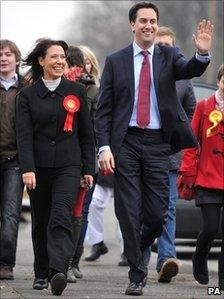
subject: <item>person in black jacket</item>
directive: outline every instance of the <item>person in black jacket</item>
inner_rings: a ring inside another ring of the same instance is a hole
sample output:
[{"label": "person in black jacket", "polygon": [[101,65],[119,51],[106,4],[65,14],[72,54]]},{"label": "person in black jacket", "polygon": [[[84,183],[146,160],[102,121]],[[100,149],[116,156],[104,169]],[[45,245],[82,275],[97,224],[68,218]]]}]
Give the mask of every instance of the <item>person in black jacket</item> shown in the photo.
[{"label": "person in black jacket", "polygon": [[2,39],[0,42],[0,123],[0,183],[1,187],[0,202],[0,279],[14,279],[13,270],[15,265],[18,230],[22,203],[23,187],[21,172],[18,159],[18,154],[15,119],[15,101],[16,95],[23,85],[23,79],[19,74],[19,67],[21,56],[20,52],[15,43],[9,40]]},{"label": "person in black jacket", "polygon": [[38,43],[25,60],[25,64],[31,66],[34,83],[22,89],[18,97],[17,116],[19,158],[21,166],[23,181],[29,190],[32,218],[32,237],[35,257],[34,264],[35,279],[33,285],[34,289],[48,288],[48,279],[51,284],[51,290],[54,295],[61,295],[67,283],[66,275],[70,258],[74,250],[74,246],[72,230],[72,209],[79,189],[81,176],[83,176],[86,184],[91,187],[93,182],[93,175],[95,171],[95,150],[93,130],[86,101],[86,90],[81,84],[67,80],[63,76],[66,64],[66,52],[69,46],[63,41],[44,39]]}]

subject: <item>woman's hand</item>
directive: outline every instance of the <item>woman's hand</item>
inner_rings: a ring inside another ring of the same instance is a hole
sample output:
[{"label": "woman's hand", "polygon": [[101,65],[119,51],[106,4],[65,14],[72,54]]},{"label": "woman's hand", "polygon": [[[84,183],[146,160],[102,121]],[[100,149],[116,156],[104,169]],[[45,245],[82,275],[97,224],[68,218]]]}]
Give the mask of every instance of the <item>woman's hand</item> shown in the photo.
[{"label": "woman's hand", "polygon": [[92,188],[93,184],[93,176],[91,175],[84,175],[84,181],[87,188]]},{"label": "woman's hand", "polygon": [[34,172],[26,172],[28,173],[24,173],[22,176],[23,183],[25,184],[27,188],[31,190],[31,189],[35,189],[36,187],[36,177]]},{"label": "woman's hand", "polygon": [[182,174],[181,180],[183,184],[185,184],[187,187],[192,188],[193,188],[196,178],[196,176],[185,176]]}]

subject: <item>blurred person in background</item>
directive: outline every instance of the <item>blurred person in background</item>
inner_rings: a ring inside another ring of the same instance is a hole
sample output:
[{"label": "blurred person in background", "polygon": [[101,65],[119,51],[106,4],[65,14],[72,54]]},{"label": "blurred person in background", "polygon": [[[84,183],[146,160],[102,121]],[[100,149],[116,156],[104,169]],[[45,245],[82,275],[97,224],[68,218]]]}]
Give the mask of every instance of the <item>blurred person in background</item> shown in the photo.
[{"label": "blurred person in background", "polygon": [[99,172],[97,178],[97,183],[96,183],[89,208],[88,219],[88,223],[86,235],[86,240],[91,246],[91,252],[89,256],[85,257],[85,261],[89,261],[89,262],[97,260],[100,256],[105,254],[108,252],[108,248],[104,241],[104,228],[103,217],[104,211],[107,205],[113,200],[114,196],[114,189],[113,174],[108,175],[104,175]]},{"label": "blurred person in background", "polygon": [[[168,167],[169,173],[169,206],[168,211],[167,220],[163,228],[162,234],[157,240],[157,250],[158,248],[157,264],[156,268],[158,273],[158,282],[170,282],[172,278],[178,274],[179,268],[179,264],[176,258],[175,241],[176,219],[176,205],[178,197],[178,193],[176,184],[177,180],[177,177],[181,159],[181,152],[177,153],[169,156],[169,163]],[[180,80],[176,82],[176,88],[177,96],[189,120],[191,120],[193,115],[194,110],[196,103],[192,82],[189,80]],[[155,39],[155,44],[166,47],[174,47],[176,38],[174,32],[168,27],[159,27]]]},{"label": "blurred person in background", "polygon": [[22,203],[23,187],[22,177],[18,157],[18,153],[16,131],[15,113],[16,101],[16,95],[23,86],[23,80],[19,73],[19,68],[21,57],[20,51],[14,42],[5,39],[0,40],[0,222],[0,279],[14,279],[13,273],[13,269],[15,265],[17,244],[18,230]]},{"label": "blurred person in background", "polygon": [[196,249],[192,259],[193,265],[193,274],[195,279],[201,284],[209,284],[209,276],[207,262],[209,252],[213,241],[219,229],[220,221],[222,238],[221,251],[219,255],[218,266],[219,288],[224,291],[224,171],[224,149],[223,145],[224,141],[224,65],[221,65],[218,71],[217,81],[218,89],[212,96],[197,103],[194,115],[192,121],[192,127],[199,143],[199,154],[197,148],[188,149],[184,150],[183,159],[181,165],[180,172],[182,176],[182,182],[190,187],[194,186],[196,191],[195,198],[195,203],[201,210],[203,224],[202,229],[197,238]]},{"label": "blurred person in background", "polygon": [[[78,47],[70,46],[68,50],[68,56],[67,58],[69,69],[65,74],[66,77],[71,80],[75,80],[85,85],[87,93],[87,102],[92,123],[94,128],[94,123],[95,115],[97,108],[98,100],[99,78],[100,71],[98,62],[96,57],[94,53],[86,46],[80,46]],[[69,264],[68,277],[68,282],[75,282],[77,278],[82,278],[83,276],[79,268],[79,263],[83,252],[84,246],[83,246],[85,238],[88,221],[89,206],[92,199],[92,196],[97,177],[96,173],[94,176],[93,188],[87,191],[84,202],[83,207],[82,216],[76,222],[76,229],[79,235],[78,239],[74,242],[78,242],[76,248],[75,252]],[[96,172],[97,174],[98,169],[96,167]],[[97,166],[97,160],[96,163]]]},{"label": "blurred person in background", "polygon": [[100,70],[98,61],[95,55],[92,50],[88,47],[84,45],[80,45],[79,48],[82,52],[84,56],[85,66],[86,71],[94,77],[95,83],[97,87],[99,87],[100,79]]},{"label": "blurred person in background", "polygon": [[22,89],[19,94],[17,104],[17,129],[19,156],[23,181],[27,188],[30,198],[32,222],[32,237],[34,253],[34,269],[35,277],[32,288],[40,290],[48,287],[48,281],[50,282],[52,295],[61,295],[67,284],[67,273],[69,261],[74,250],[74,242],[72,230],[72,211],[79,189],[81,176],[83,176],[86,184],[91,187],[93,182],[93,175],[95,171],[95,151],[93,130],[87,104],[86,91],[81,84],[67,80],[63,76],[65,70],[68,45],[63,41],[44,39],[37,43],[34,48],[28,55],[24,61],[25,65],[31,66],[33,84]]}]

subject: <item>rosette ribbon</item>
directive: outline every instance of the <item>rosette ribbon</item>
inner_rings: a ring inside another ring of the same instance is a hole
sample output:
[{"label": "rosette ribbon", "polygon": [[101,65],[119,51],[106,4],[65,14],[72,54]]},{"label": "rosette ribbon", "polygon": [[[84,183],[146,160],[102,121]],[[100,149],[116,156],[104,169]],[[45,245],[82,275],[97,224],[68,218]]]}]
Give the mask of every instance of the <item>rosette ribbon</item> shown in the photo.
[{"label": "rosette ribbon", "polygon": [[217,110],[214,110],[210,112],[209,117],[210,122],[211,122],[214,124],[206,130],[206,136],[207,138],[212,136],[212,131],[222,120],[223,116],[221,111]]},{"label": "rosette ribbon", "polygon": [[65,97],[63,101],[63,105],[67,113],[65,121],[63,130],[66,132],[71,132],[73,127],[73,124],[75,117],[74,113],[78,111],[80,107],[80,102],[79,98],[73,95],[69,95]]}]

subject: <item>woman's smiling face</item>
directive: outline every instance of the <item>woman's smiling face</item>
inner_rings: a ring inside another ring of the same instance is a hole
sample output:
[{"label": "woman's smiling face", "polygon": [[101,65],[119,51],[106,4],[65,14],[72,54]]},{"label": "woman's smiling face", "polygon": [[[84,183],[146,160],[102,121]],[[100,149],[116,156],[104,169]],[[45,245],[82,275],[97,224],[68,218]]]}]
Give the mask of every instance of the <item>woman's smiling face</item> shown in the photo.
[{"label": "woman's smiling face", "polygon": [[43,59],[43,57],[39,57],[39,62],[43,69],[44,76],[43,76],[45,80],[54,80],[62,76],[65,70],[66,64],[66,55],[63,48],[61,46],[57,45],[53,45],[47,49],[46,55]]}]

